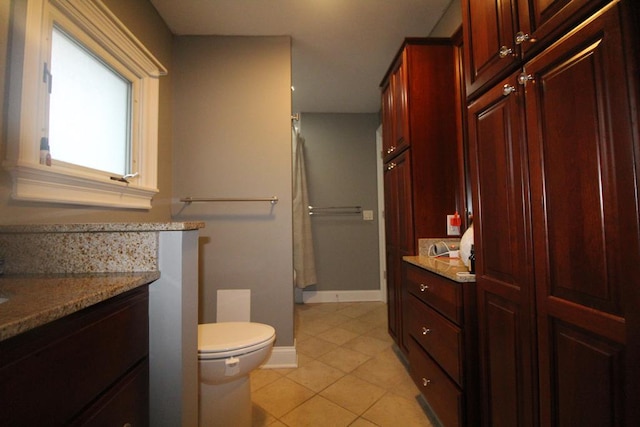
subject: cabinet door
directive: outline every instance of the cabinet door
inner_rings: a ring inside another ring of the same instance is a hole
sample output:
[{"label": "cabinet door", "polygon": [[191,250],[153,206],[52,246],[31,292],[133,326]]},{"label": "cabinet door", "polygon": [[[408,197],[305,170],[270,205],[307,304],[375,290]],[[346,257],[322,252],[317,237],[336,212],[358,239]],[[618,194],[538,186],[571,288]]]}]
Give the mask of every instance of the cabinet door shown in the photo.
[{"label": "cabinet door", "polygon": [[509,69],[514,70],[519,63],[514,39],[518,26],[515,0],[462,0],[462,7],[464,38],[465,68],[466,91],[468,96],[472,96],[477,90],[501,78],[505,71]]},{"label": "cabinet door", "polygon": [[401,274],[402,256],[413,254],[413,243],[414,239],[412,211],[410,151],[405,151],[399,155],[390,163],[385,165],[384,177],[385,195],[385,212],[387,259],[387,280],[389,328],[390,334],[395,338],[397,343],[402,347],[402,318],[401,314],[402,302]]},{"label": "cabinet door", "polygon": [[524,55],[528,56],[541,48],[550,44],[551,40],[562,34],[602,6],[611,0],[518,0],[518,6],[519,22],[518,31],[527,37],[521,42],[521,48]]},{"label": "cabinet door", "polygon": [[408,110],[408,102],[407,85],[408,83],[406,59],[407,61],[407,46],[402,53],[401,57],[398,62],[392,76],[391,82],[393,90],[394,129],[394,144],[393,148],[395,152],[399,152],[405,148],[410,144]]},{"label": "cabinet door", "polygon": [[530,249],[528,202],[528,188],[526,172],[523,102],[521,90],[503,96],[503,85],[515,84],[516,75],[485,93],[469,106],[468,117],[471,176],[474,198],[474,237],[476,253],[476,282],[477,288],[480,365],[483,424],[491,427],[536,426],[535,385],[536,376],[535,365],[533,287]]},{"label": "cabinet door", "polygon": [[638,396],[625,392],[625,381],[638,382],[628,374],[637,372],[638,351],[627,345],[633,325],[627,318],[627,314],[636,312],[632,297],[637,294],[638,273],[640,264],[637,177],[634,162],[638,152],[633,139],[633,122],[621,27],[619,6],[614,6],[527,64],[526,69],[534,79],[527,86],[527,120],[530,164],[535,271],[539,328],[540,400],[542,425],[624,426],[625,412],[638,404]]},{"label": "cabinet door", "polygon": [[395,149],[394,147],[394,131],[393,108],[393,94],[391,80],[382,90],[381,106],[382,110],[382,130],[383,134],[382,157],[386,162],[389,157],[390,158]]}]

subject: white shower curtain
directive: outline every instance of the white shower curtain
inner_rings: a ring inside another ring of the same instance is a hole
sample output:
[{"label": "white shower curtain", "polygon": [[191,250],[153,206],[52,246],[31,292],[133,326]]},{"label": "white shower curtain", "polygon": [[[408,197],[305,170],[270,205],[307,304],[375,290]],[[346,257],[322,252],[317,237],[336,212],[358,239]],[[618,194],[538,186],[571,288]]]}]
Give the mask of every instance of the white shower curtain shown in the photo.
[{"label": "white shower curtain", "polygon": [[308,207],[309,203],[308,198],[304,154],[304,139],[296,129],[292,125],[293,165],[293,261],[295,275],[295,286],[301,289],[317,283],[311,227],[310,217],[308,213]]}]

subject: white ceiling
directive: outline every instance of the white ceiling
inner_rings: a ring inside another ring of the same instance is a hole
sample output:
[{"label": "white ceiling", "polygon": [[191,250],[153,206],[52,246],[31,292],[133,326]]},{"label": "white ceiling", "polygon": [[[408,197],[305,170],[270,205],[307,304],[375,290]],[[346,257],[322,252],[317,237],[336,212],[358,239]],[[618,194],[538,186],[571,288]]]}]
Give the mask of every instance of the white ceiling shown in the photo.
[{"label": "white ceiling", "polygon": [[380,105],[379,84],[404,38],[428,36],[452,0],[154,0],[150,0],[175,35],[226,35],[259,36],[288,35],[292,37],[292,80],[295,87],[292,99],[292,112],[367,113],[378,112]]}]

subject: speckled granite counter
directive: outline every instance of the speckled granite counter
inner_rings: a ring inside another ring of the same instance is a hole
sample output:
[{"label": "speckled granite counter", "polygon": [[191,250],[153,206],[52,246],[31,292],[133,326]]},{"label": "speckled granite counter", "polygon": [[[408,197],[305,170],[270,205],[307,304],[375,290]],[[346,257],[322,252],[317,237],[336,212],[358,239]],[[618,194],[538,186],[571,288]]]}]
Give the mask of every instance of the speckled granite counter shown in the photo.
[{"label": "speckled granite counter", "polygon": [[4,340],[55,320],[140,286],[148,284],[158,279],[161,274],[157,271],[151,272],[117,273],[66,275],[20,275],[0,277],[0,298],[8,298],[6,302],[0,303],[0,341]]},{"label": "speckled granite counter", "polygon": [[465,282],[475,282],[475,275],[468,273],[468,269],[459,258],[449,258],[448,256],[434,257],[428,256],[430,246],[438,242],[445,242],[452,249],[459,249],[459,239],[422,238],[418,240],[419,244],[419,256],[404,256],[403,260],[454,281],[462,283]]},{"label": "speckled granite counter", "polygon": [[475,282],[475,275],[467,274],[460,275],[457,273],[468,273],[468,269],[464,265],[461,260],[456,258],[440,257],[435,258],[426,256],[404,256],[403,260],[454,281],[459,282]]},{"label": "speckled granite counter", "polygon": [[149,271],[157,271],[158,232],[195,230],[204,227],[204,222],[169,222],[165,223],[97,223],[75,224],[0,225],[0,257],[5,260],[4,272],[8,274],[91,273],[114,272]]},{"label": "speckled granite counter", "polygon": [[67,315],[137,287],[153,282],[160,277],[158,265],[159,232],[196,230],[204,226],[204,222],[167,222],[163,223],[107,223],[59,224],[0,225],[0,257],[4,262],[4,276],[0,276],[0,298],[9,298],[6,302],[0,303],[0,341]]}]

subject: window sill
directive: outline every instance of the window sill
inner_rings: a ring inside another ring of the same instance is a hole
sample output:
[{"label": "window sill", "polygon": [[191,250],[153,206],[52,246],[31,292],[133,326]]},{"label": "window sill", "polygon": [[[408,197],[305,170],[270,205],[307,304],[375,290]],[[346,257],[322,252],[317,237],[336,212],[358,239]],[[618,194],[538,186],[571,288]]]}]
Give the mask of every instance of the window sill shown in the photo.
[{"label": "window sill", "polygon": [[97,176],[54,166],[45,166],[37,164],[23,164],[17,165],[5,164],[13,178],[12,198],[17,200],[106,207],[140,209],[150,209],[153,196],[159,191],[155,188],[146,188],[132,183],[126,183],[109,180],[103,176]]}]

